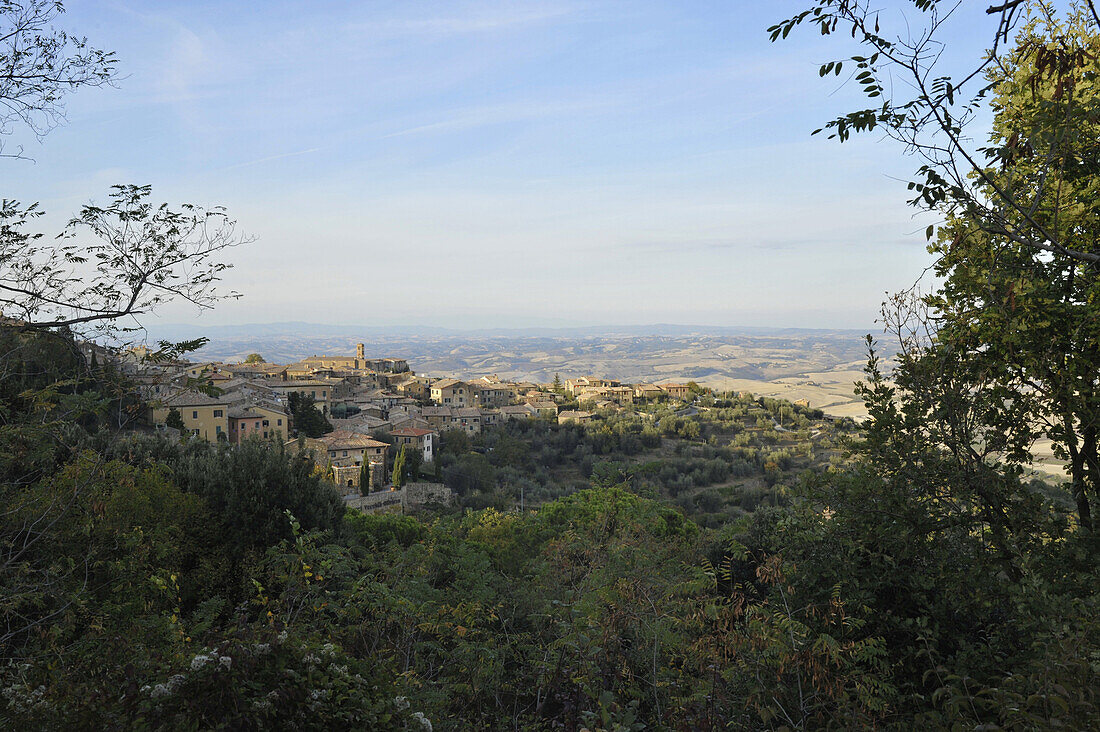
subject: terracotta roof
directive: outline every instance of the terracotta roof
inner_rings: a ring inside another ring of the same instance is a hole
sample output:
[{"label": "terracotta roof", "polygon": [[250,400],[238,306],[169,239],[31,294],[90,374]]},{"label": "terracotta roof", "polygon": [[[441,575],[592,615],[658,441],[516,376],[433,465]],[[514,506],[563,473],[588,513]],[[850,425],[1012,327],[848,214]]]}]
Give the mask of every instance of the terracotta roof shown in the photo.
[{"label": "terracotta roof", "polygon": [[430,429],[412,428],[399,428],[391,431],[390,435],[399,436],[419,437],[434,433],[435,431]]},{"label": "terracotta roof", "polygon": [[388,447],[388,443],[372,439],[359,433],[345,430],[336,430],[319,438],[328,450],[345,449],[354,449],[378,447]]}]

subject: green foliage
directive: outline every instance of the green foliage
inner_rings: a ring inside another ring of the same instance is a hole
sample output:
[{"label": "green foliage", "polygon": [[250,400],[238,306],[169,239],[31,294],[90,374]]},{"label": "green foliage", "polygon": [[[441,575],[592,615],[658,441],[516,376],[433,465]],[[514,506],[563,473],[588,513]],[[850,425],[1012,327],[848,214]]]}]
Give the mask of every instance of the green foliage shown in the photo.
[{"label": "green foliage", "polygon": [[257,364],[266,363],[266,362],[262,355],[258,353],[251,353],[245,358],[244,363],[249,364]]},{"label": "green foliage", "polygon": [[241,549],[269,547],[290,536],[290,525],[284,513],[289,509],[306,528],[333,530],[338,529],[343,512],[342,503],[332,486],[321,482],[310,459],[304,454],[291,455],[279,445],[259,440],[247,440],[236,446],[212,445],[199,441],[189,443],[171,462],[175,479],[182,489],[202,497],[219,518],[225,543]]},{"label": "green foliage", "polygon": [[440,452],[456,456],[464,454],[470,450],[470,442],[467,433],[461,429],[452,428],[440,432],[441,448]]},{"label": "green foliage", "polygon": [[[126,383],[106,365],[89,369],[67,332],[0,329],[0,652],[0,725],[14,729],[691,729],[1090,729],[1100,727],[1100,633],[1095,534],[1087,530],[1096,481],[1092,440],[1094,276],[1072,256],[1040,257],[972,212],[958,210],[938,242],[945,287],[922,303],[935,309],[939,330],[909,336],[889,378],[872,350],[862,394],[871,417],[862,429],[780,400],[697,392],[690,417],[659,404],[570,425],[515,420],[477,435],[448,431],[435,465],[468,510],[409,516],[348,511],[308,459],[259,440],[230,446],[117,433],[129,409]],[[980,180],[1014,187],[1034,221],[1003,220],[1081,237],[1078,253],[1091,251],[1095,217],[1095,42],[1079,18],[1063,27],[1028,24],[1017,61],[998,67],[994,143],[1001,164]],[[1067,515],[1060,489],[1023,479],[1031,438],[1050,436],[1074,465],[1077,516]],[[862,5],[821,0],[802,18],[825,24]],[[393,471],[396,486],[418,475],[419,452],[401,447]],[[871,58],[856,60],[860,85],[877,94]],[[1059,203],[1029,197],[1045,184],[1061,190]],[[302,432],[317,409],[296,399]],[[537,510],[512,511],[517,487]],[[1033,149],[1065,151],[1042,168]],[[798,19],[772,30],[785,36]]]},{"label": "green foliage", "polygon": [[364,455],[361,465],[359,480],[359,487],[361,495],[366,495],[370,489],[370,484],[371,472],[370,461]]},{"label": "green foliage", "polygon": [[128,704],[130,714],[162,728],[187,727],[237,729],[291,728],[296,729],[370,729],[399,728],[411,720],[411,715],[396,705],[391,681],[379,679],[376,669],[332,645],[267,629],[248,628],[213,647],[201,648],[188,662],[142,684],[134,700]]},{"label": "green foliage", "polygon": [[167,414],[165,421],[166,426],[177,430],[182,434],[185,430],[185,425],[183,421],[182,416],[178,410],[174,407],[172,407]]},{"label": "green foliage", "polygon": [[1096,314],[1100,282],[1095,264],[1060,252],[1041,251],[1020,240],[1016,232],[1038,228],[1051,241],[1067,242],[1076,252],[1097,252],[1100,184],[1094,164],[1100,127],[1096,115],[1100,84],[1100,36],[1083,8],[1063,22],[1037,14],[1024,26],[1017,40],[1013,63],[989,73],[996,90],[992,104],[995,113],[989,151],[993,158],[984,174],[984,191],[1011,190],[1020,210],[1008,209],[996,226],[963,210],[949,217],[930,250],[938,256],[936,270],[944,286],[925,299],[939,325],[934,341],[919,358],[943,362],[949,359],[968,388],[982,388],[998,406],[988,405],[980,418],[988,433],[982,433],[1012,466],[1030,462],[1030,445],[1039,437],[1052,440],[1056,454],[1066,462],[1081,526],[1090,527],[1100,500],[1100,394],[1093,377],[1100,354],[1100,334]]},{"label": "green foliage", "polygon": [[404,485],[406,478],[406,469],[407,453],[406,446],[402,445],[395,459],[392,474],[392,484],[394,488],[399,489]]},{"label": "green foliage", "polygon": [[425,535],[426,527],[415,517],[391,514],[366,514],[350,508],[345,515],[350,533],[358,543],[373,549],[382,549],[394,542],[405,548],[421,540]]},{"label": "green foliage", "polygon": [[297,392],[291,392],[288,396],[288,409],[295,428],[300,433],[312,438],[316,438],[333,431],[333,427],[316,406],[313,398]]}]

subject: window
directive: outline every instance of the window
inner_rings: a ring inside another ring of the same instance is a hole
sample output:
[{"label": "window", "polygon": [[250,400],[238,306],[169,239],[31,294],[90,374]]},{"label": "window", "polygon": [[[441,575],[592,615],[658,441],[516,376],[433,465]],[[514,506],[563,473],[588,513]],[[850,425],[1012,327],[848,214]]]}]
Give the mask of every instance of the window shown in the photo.
[{"label": "window", "polygon": [[348,451],[347,450],[343,450],[345,451],[342,451],[342,456],[346,456],[345,457],[348,455]]},{"label": "window", "polygon": [[282,426],[282,419],[280,418],[278,419],[277,420],[277,426]]},{"label": "window", "polygon": [[197,410],[195,411],[193,411],[193,419],[198,419],[198,414]]},{"label": "window", "polygon": [[315,398],[316,396],[316,392],[314,391],[312,391],[310,392],[311,398]]},{"label": "window", "polygon": [[221,434],[222,430],[221,426],[219,425],[215,426],[216,434]]},{"label": "window", "polygon": [[255,427],[258,430],[260,428],[261,424],[261,422],[256,420]]},{"label": "window", "polygon": [[220,418],[224,416],[224,411],[222,410],[215,409],[213,412],[213,416],[216,418]]},{"label": "window", "polygon": [[262,424],[263,424],[264,427],[268,427],[269,425],[269,420],[263,420]]}]

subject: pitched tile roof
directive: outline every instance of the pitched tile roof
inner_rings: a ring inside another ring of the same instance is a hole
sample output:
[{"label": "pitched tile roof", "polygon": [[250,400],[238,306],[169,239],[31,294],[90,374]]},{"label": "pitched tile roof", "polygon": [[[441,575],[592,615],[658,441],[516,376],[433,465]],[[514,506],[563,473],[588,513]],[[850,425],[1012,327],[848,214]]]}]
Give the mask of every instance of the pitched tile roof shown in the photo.
[{"label": "pitched tile roof", "polygon": [[399,428],[391,431],[390,435],[399,436],[420,437],[426,435],[435,433],[435,431],[430,429],[414,428]]},{"label": "pitched tile roof", "polygon": [[388,443],[382,442],[365,436],[359,433],[346,430],[336,430],[318,438],[329,450],[355,449],[381,447],[388,447]]}]

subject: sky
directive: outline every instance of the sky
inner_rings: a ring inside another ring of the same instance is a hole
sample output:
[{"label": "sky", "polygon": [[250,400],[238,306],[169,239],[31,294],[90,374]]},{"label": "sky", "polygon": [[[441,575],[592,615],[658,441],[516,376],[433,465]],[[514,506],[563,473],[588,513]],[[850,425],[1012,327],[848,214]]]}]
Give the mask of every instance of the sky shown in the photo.
[{"label": "sky", "polygon": [[[868,328],[886,294],[912,285],[932,260],[925,250],[924,220],[906,205],[905,180],[919,164],[890,141],[874,135],[842,144],[809,133],[836,115],[864,106],[849,76],[818,78],[818,66],[855,49],[807,28],[781,43],[769,43],[766,27],[807,5],[795,2],[497,1],[285,2],[70,2],[60,24],[118,55],[120,76],[114,88],[81,90],[67,100],[67,121],[41,141],[22,140],[29,161],[4,161],[0,178],[6,197],[40,201],[55,227],[117,183],[151,184],[155,200],[224,206],[254,242],[231,251],[224,286],[244,295],[204,313],[184,304],[164,306],[149,323],[237,324],[288,321],[481,328],[666,323],[732,326]],[[985,4],[968,0],[949,36],[960,58],[976,54]]]}]

